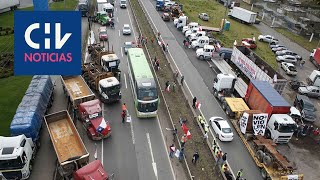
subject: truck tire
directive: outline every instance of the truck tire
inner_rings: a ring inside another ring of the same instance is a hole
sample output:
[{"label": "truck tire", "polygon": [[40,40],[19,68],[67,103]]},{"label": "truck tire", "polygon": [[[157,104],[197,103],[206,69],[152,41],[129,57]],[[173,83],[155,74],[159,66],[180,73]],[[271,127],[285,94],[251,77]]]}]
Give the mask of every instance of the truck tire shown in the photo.
[{"label": "truck tire", "polygon": [[213,88],[213,93],[214,97],[218,98],[218,91],[217,90]]},{"label": "truck tire", "polygon": [[260,161],[258,162],[263,162],[263,158],[265,155],[265,154],[262,150],[258,150],[256,153],[257,159]]},{"label": "truck tire", "polygon": [[270,155],[266,154],[263,158],[263,162],[265,166],[270,167],[272,164],[272,157],[271,159]]},{"label": "truck tire", "polygon": [[227,105],[226,102],[223,102],[222,105],[222,109],[225,110],[226,110]]},{"label": "truck tire", "polygon": [[232,115],[231,109],[227,106],[225,111],[228,117],[231,117]]},{"label": "truck tire", "polygon": [[204,56],[202,55],[198,57],[200,58],[198,59],[203,60],[204,58]]},{"label": "truck tire", "polygon": [[270,130],[266,129],[265,136],[266,137],[264,138],[271,139],[271,134]]},{"label": "truck tire", "polygon": [[263,167],[261,170],[261,175],[264,180],[268,180],[270,178],[269,175]]}]

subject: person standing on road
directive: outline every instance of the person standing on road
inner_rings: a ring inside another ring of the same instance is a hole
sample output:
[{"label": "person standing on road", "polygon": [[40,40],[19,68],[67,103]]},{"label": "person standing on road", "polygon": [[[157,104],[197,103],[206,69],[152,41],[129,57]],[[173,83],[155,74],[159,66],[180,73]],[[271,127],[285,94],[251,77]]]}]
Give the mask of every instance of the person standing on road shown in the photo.
[{"label": "person standing on road", "polygon": [[181,84],[181,86],[183,86],[184,80],[184,76],[182,74],[180,82]]},{"label": "person standing on road", "polygon": [[169,148],[169,157],[172,158],[173,158],[174,153],[175,151],[175,147],[173,143]]},{"label": "person standing on road", "polygon": [[223,162],[225,162],[227,159],[227,153],[224,153],[222,157]]},{"label": "person standing on road", "polygon": [[203,143],[205,143],[208,138],[208,133],[207,131],[204,135],[203,139]]},{"label": "person standing on road", "polygon": [[194,97],[192,103],[192,107],[195,108],[196,108],[196,105],[197,99],[198,98]]},{"label": "person standing on road", "polygon": [[125,119],[126,115],[125,111],[122,111],[121,114],[122,119],[122,123],[125,123]]},{"label": "person standing on road", "polygon": [[239,180],[243,175],[243,169],[241,169],[237,172],[236,176],[236,180]]},{"label": "person standing on road", "polygon": [[184,134],[181,139],[181,147],[184,147],[187,140],[186,134]]},{"label": "person standing on road", "polygon": [[181,147],[181,149],[179,153],[179,159],[178,157],[179,161],[182,161],[184,154],[184,147]]},{"label": "person standing on road", "polygon": [[184,48],[186,44],[185,45],[186,41],[184,38],[183,43]]},{"label": "person standing on road", "polygon": [[302,69],[305,63],[305,60],[303,58],[300,62],[300,68]]},{"label": "person standing on road", "polygon": [[192,163],[194,163],[196,165],[197,160],[199,159],[199,155],[197,151],[196,153],[193,154]]}]

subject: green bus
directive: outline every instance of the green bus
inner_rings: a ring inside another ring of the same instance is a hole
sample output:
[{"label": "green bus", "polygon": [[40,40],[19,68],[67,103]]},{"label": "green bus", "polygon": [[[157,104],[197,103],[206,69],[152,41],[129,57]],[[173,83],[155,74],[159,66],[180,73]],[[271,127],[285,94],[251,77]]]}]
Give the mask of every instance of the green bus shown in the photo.
[{"label": "green bus", "polygon": [[157,116],[157,112],[159,104],[159,99],[155,79],[152,73],[142,48],[129,48],[128,51],[128,63],[130,80],[135,103],[135,107],[137,114],[137,116],[142,118],[153,117]]}]

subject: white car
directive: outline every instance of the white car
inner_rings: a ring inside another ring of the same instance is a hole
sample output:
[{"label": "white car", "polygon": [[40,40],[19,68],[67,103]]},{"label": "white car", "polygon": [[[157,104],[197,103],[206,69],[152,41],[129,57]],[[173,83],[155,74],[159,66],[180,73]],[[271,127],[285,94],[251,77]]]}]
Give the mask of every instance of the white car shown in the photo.
[{"label": "white car", "polygon": [[278,62],[284,62],[295,63],[293,64],[297,63],[297,60],[294,56],[290,55],[284,55],[282,56],[277,56],[276,59]]},{"label": "white car", "polygon": [[131,35],[131,29],[129,25],[130,24],[124,24],[122,31],[123,35]]},{"label": "white car", "polygon": [[294,76],[298,74],[296,73],[298,73],[294,64],[285,62],[282,62],[281,64],[281,68],[284,70],[287,75],[292,75]]},{"label": "white car", "polygon": [[272,48],[272,52],[276,53],[277,51],[288,50],[286,47],[278,47],[276,48]]},{"label": "white car", "polygon": [[278,56],[287,55],[291,55],[296,57],[296,59],[301,60],[302,60],[302,57],[300,56],[296,53],[289,50],[284,50],[280,51],[277,51],[276,54]]},{"label": "white car", "polygon": [[259,35],[258,38],[259,41],[268,42],[269,43],[273,42],[277,43],[278,41],[279,40],[270,35]]},{"label": "white car", "polygon": [[199,18],[205,21],[208,21],[209,19],[209,15],[206,13],[200,13],[199,16]]},{"label": "white car", "polygon": [[209,122],[215,132],[216,136],[217,134],[219,139],[221,141],[232,141],[233,139],[233,134],[232,130],[227,121],[220,117],[211,117],[209,120]]},{"label": "white car", "polygon": [[286,47],[284,45],[278,44],[272,44],[269,46],[271,49],[281,47]]}]

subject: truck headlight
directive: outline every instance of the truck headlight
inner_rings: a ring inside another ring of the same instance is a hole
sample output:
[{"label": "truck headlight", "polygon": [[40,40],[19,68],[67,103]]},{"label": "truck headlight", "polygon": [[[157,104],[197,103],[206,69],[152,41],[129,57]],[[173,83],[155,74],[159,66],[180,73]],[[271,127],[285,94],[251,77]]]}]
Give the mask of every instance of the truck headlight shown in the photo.
[{"label": "truck headlight", "polygon": [[104,93],[102,93],[103,98],[105,99],[109,99],[107,95]]}]

